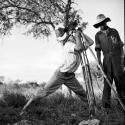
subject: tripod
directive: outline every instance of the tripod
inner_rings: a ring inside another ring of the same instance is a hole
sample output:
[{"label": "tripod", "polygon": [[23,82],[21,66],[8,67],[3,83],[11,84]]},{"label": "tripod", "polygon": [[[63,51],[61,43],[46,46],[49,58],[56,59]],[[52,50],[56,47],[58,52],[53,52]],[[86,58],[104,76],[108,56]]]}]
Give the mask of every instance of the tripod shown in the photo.
[{"label": "tripod", "polygon": [[[91,74],[89,61],[87,55],[86,50],[85,50],[80,54],[81,58],[81,63],[83,75],[86,87],[87,98],[89,106],[89,110],[90,118],[94,117],[92,116],[95,115],[96,106],[96,102],[94,92],[93,86],[92,75]],[[83,45],[85,49],[86,47],[85,43],[84,42]]]}]

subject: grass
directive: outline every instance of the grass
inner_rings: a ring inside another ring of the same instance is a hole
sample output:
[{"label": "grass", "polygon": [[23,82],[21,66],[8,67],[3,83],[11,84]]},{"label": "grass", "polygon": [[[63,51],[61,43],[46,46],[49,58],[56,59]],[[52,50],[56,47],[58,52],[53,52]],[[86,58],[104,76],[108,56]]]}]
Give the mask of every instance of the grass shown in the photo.
[{"label": "grass", "polygon": [[[21,121],[20,125],[21,124],[23,125],[27,125],[32,123],[32,125],[37,125],[35,124],[42,125],[78,125],[79,122],[83,120],[88,120],[89,116],[89,114],[88,105],[81,102],[82,101],[78,98],[73,96],[64,96],[60,91],[53,94],[41,100],[39,99],[35,100],[28,108],[24,114],[25,115],[20,116],[19,114],[21,110],[25,104],[28,100],[34,93],[39,87],[34,87],[26,85],[13,84],[15,85],[1,85],[0,90],[1,94],[0,101],[0,125],[15,125],[13,124]],[[115,99],[112,99],[112,107],[109,111],[105,111],[102,109],[101,98],[100,96],[96,96],[97,104],[98,111],[95,117],[101,121],[100,125],[124,125],[125,114],[123,114],[123,113],[117,105]]]},{"label": "grass", "polygon": [[17,108],[15,107],[19,108],[17,107],[23,107],[25,105],[26,101],[27,101],[25,96],[19,93],[7,92],[7,90],[4,94],[3,92],[3,99],[6,104],[8,107],[12,107]]}]

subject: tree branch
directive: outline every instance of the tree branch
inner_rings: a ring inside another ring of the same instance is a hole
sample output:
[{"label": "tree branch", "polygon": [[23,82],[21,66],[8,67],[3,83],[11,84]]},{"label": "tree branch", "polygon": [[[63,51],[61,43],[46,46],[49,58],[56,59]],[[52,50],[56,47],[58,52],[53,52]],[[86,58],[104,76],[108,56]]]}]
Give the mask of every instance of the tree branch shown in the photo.
[{"label": "tree branch", "polygon": [[18,6],[13,4],[13,3],[8,0],[8,1],[10,4],[11,5],[7,5],[0,8],[1,9],[7,8],[11,7],[20,9],[28,11],[35,14],[41,21],[42,19],[39,14],[31,9],[23,7]]},{"label": "tree branch", "polygon": [[65,26],[67,26],[69,22],[68,18],[69,20],[69,13],[71,9],[72,0],[68,0],[65,11],[66,12],[65,19]]},{"label": "tree branch", "polygon": [[37,25],[44,24],[48,24],[52,26],[54,30],[55,28],[54,24],[50,21],[44,21],[38,22],[30,20],[19,18],[7,18],[10,20],[14,19],[18,19],[24,21],[28,23],[33,23]]},{"label": "tree branch", "polygon": [[53,28],[54,30],[55,28],[54,24],[50,21],[40,21],[42,22],[37,23],[37,25],[44,24],[50,24]]},{"label": "tree branch", "polygon": [[65,11],[56,3],[52,2],[52,0],[50,0],[51,4],[52,4],[58,8],[61,13],[65,13]]}]

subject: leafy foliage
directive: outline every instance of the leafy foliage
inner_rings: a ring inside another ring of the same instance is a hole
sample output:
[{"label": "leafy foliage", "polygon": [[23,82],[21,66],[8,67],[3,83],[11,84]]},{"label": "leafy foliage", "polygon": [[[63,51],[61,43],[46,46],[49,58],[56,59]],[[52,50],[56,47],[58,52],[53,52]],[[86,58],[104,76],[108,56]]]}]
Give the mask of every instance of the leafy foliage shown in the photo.
[{"label": "leafy foliage", "polygon": [[72,6],[74,2],[72,1],[74,0],[1,0],[0,3],[0,34],[3,35],[7,35],[16,24],[21,24],[27,26],[28,26],[27,34],[33,34],[34,37],[49,36],[51,33],[51,25],[54,29],[55,27],[55,25],[60,22],[64,22],[66,26],[75,19],[75,17],[77,12]]},{"label": "leafy foliage", "polygon": [[26,97],[23,95],[19,93],[14,93],[7,91],[9,92],[5,91],[7,92],[3,93],[3,100],[6,102],[7,106],[14,107],[23,107],[25,105],[26,101]]}]

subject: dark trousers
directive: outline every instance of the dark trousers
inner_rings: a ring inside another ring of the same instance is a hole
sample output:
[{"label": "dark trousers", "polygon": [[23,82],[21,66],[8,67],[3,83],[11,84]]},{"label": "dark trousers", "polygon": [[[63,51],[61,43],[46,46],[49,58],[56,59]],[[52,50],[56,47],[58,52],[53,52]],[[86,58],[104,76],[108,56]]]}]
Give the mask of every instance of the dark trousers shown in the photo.
[{"label": "dark trousers", "polygon": [[[105,73],[111,84],[113,84],[113,80],[114,80],[116,88],[116,90],[120,99],[121,99],[124,105],[125,105],[125,82],[123,74],[123,67],[121,59],[121,56],[120,55],[116,56],[108,55],[104,55],[103,64],[103,68]],[[111,87],[108,84],[105,78],[104,80],[104,86],[102,99],[103,107],[105,108],[109,108],[110,106],[111,91]]]}]

